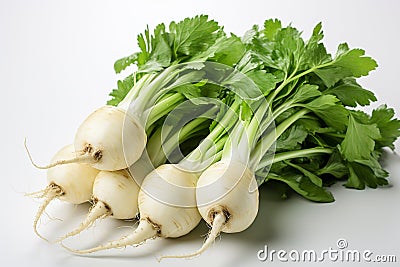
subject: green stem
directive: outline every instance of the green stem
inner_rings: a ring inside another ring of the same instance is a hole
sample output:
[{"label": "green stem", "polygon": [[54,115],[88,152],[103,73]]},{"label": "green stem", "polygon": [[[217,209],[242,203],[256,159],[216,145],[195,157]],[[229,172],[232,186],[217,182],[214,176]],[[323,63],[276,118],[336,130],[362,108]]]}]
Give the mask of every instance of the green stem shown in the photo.
[{"label": "green stem", "polygon": [[257,167],[256,166],[257,171],[261,170],[269,165],[282,161],[296,158],[305,157],[317,154],[332,154],[334,149],[321,147],[315,147],[317,148],[312,148],[300,150],[284,152],[279,153],[274,155],[273,159],[271,158],[266,158],[261,161]]},{"label": "green stem", "polygon": [[296,71],[296,70],[276,88],[272,94],[267,98],[268,102],[272,104],[275,98],[284,87],[291,82],[296,80],[308,74],[313,72],[318,69],[330,66],[331,65],[335,62],[333,61],[326,63],[316,66],[315,66],[296,75],[294,75]]},{"label": "green stem", "polygon": [[329,136],[341,138],[345,138],[345,134],[336,133],[324,132],[326,133],[322,132],[321,134],[329,135]]},{"label": "green stem", "polygon": [[222,152],[224,151],[219,151],[219,152],[215,154],[214,159],[212,163],[210,165],[215,163],[221,160],[222,156]]},{"label": "green stem", "polygon": [[275,131],[263,137],[258,143],[255,148],[252,152],[250,159],[250,165],[253,169],[257,166],[264,156],[274,143],[283,133],[288,128],[299,119],[309,112],[309,109],[304,108],[294,114],[279,124],[275,129]]},{"label": "green stem", "polygon": [[149,157],[155,167],[166,162],[168,156],[182,143],[186,141],[189,137],[205,128],[205,123],[209,118],[197,118],[188,123],[181,128],[180,131],[176,131],[173,135],[169,137],[167,141],[163,144],[163,140],[162,135],[169,136],[174,127],[170,126],[169,128],[161,127],[157,129],[150,139],[147,146]]},{"label": "green stem", "polygon": [[228,110],[226,114],[221,121],[220,120],[207,138],[211,140],[215,140],[224,132],[229,130],[234,124],[237,120],[237,119],[233,118],[238,115],[236,113],[239,107],[239,104],[236,100]]},{"label": "green stem", "polygon": [[[226,134],[217,141],[214,146],[213,146],[208,150],[204,153],[204,158],[209,158],[213,156],[214,156],[214,154],[219,152],[223,149],[226,142],[228,138],[228,135]],[[214,149],[212,148],[215,147]]]},{"label": "green stem", "polygon": [[118,107],[123,108],[121,109],[127,110],[132,102],[133,101],[138,98],[139,92],[145,87],[153,80],[156,75],[157,74],[146,74],[138,81],[135,84],[125,97],[118,105]]},{"label": "green stem", "polygon": [[[226,132],[230,130],[237,120],[237,118],[234,118],[238,115],[236,113],[239,107],[238,101],[234,101],[234,102],[223,117],[217,124],[207,137],[200,143],[200,145],[187,156],[187,161],[195,162],[203,159],[203,155],[212,148],[213,144],[221,138]],[[214,151],[217,152],[219,151]]]},{"label": "green stem", "polygon": [[171,111],[186,98],[182,94],[178,93],[175,93],[173,94],[172,94],[166,98],[160,101],[156,104],[148,111],[149,115],[144,117],[147,117],[146,122],[146,131],[149,126],[153,125],[156,121],[163,117]]},{"label": "green stem", "polygon": [[[250,148],[250,152],[253,149],[256,144],[257,139],[261,136],[270,123],[267,121],[265,124],[265,120],[272,120],[274,118],[270,118],[269,107],[269,103],[264,99],[252,118],[250,123],[247,128],[248,130],[248,136]],[[266,113],[267,113],[267,118],[264,118]],[[260,127],[263,126],[265,127]]]},{"label": "green stem", "polygon": [[182,140],[186,140],[195,132],[199,131],[199,129],[204,130],[202,129],[208,128],[208,125],[204,123],[209,119],[207,118],[198,118],[193,120],[184,126],[180,132],[180,137]]},{"label": "green stem", "polygon": [[290,82],[308,74],[315,71],[316,70],[322,68],[327,67],[333,64],[334,62],[335,61],[332,61],[316,66],[313,67],[294,76],[291,78],[289,82]]},{"label": "green stem", "polygon": [[166,131],[170,132],[173,128],[172,127],[166,128],[167,127],[161,128],[161,127],[156,129],[154,133],[150,136],[149,140],[148,140],[146,148],[148,156],[154,167],[157,167],[162,164],[166,161],[166,158],[163,151],[162,150],[162,144],[161,133]]},{"label": "green stem", "polygon": [[[175,70],[175,66],[171,66],[162,72],[158,74],[149,74],[144,82],[140,83],[144,78],[145,76],[137,83],[140,88],[140,95],[139,93],[135,99],[135,92],[131,90],[128,94],[118,106],[124,109],[131,115],[138,119],[140,121],[141,125],[145,126],[146,122],[146,115],[145,111],[150,107],[154,106],[154,104],[161,96],[169,91],[163,90],[163,87],[176,77],[180,70]],[[157,98],[153,97],[157,94]],[[147,127],[151,127],[149,123]]]}]

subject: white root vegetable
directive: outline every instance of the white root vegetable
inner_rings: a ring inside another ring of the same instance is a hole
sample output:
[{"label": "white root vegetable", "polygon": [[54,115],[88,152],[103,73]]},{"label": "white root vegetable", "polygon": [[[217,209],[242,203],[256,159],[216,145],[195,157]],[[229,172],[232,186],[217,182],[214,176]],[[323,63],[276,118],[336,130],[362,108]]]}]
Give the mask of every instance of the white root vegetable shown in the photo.
[{"label": "white root vegetable", "polygon": [[58,240],[59,241],[78,234],[92,225],[97,219],[109,216],[118,219],[130,219],[135,217],[138,212],[138,198],[139,186],[126,170],[122,170],[113,172],[107,171],[100,171],[96,177],[94,182],[92,199],[95,203],[90,210],[90,211],[85,220],[75,229]]},{"label": "white root vegetable", "polygon": [[188,233],[197,226],[201,219],[201,217],[196,207],[195,189],[197,178],[195,174],[183,171],[171,164],[166,164],[159,167],[147,175],[142,184],[138,197],[139,209],[141,217],[137,229],[132,233],[117,240],[86,250],[77,250],[64,247],[69,250],[75,253],[82,254],[90,253],[107,249],[124,247],[130,245],[138,245],[151,238],[157,237],[174,238],[182,236]]},{"label": "white root vegetable", "polygon": [[90,160],[93,167],[97,169],[110,171],[124,169],[130,166],[138,160],[142,154],[147,142],[147,136],[141,123],[135,117],[131,116],[124,110],[118,107],[104,106],[91,114],[82,124],[77,131],[74,144],[75,150],[91,156]]},{"label": "white root vegetable", "polygon": [[[163,96],[174,88],[178,86],[200,80],[204,73],[193,69],[190,65],[183,64],[179,66],[175,65],[168,68],[159,73],[146,74],[135,83],[133,87],[117,107],[113,106],[104,106],[91,113],[81,125],[76,133],[74,142],[75,150],[79,155],[73,158],[66,158],[45,166],[34,166],[44,169],[50,168],[57,165],[80,162],[89,163],[95,168],[101,170],[113,171],[128,168],[140,158],[145,148],[147,141],[146,131],[158,120],[170,112],[182,98],[180,93],[166,102],[160,101],[160,106],[156,106],[156,102]],[[193,70],[185,75],[179,75],[187,69]]]},{"label": "white root vegetable", "polygon": [[[99,171],[86,164],[72,163],[74,164],[63,165],[57,166],[48,170],[47,173],[48,186],[43,190],[41,192],[44,199],[43,203],[40,206],[34,220],[33,227],[36,234],[43,239],[48,240],[40,235],[37,229],[38,222],[41,216],[50,202],[56,198],[74,204],[80,204],[89,201],[91,198],[94,180]],[[73,145],[67,145],[57,152],[51,162],[56,162],[60,159],[75,156],[75,151]]]},{"label": "white root vegetable", "polygon": [[79,127],[75,136],[74,145],[77,156],[66,158],[62,158],[45,166],[39,166],[35,164],[36,168],[47,169],[59,165],[73,163],[87,163],[99,170],[106,170],[111,171],[124,169],[130,166],[139,159],[146,145],[147,140],[147,136],[141,122],[135,116],[131,116],[122,108],[111,106],[104,106],[91,113]]},{"label": "white root vegetable", "polygon": [[259,198],[259,194],[254,174],[248,167],[239,162],[233,162],[222,161],[212,164],[208,169],[203,172],[198,181],[196,191],[196,197],[198,209],[202,217],[212,228],[206,240],[201,248],[196,252],[184,255],[172,255],[162,256],[158,259],[169,258],[187,258],[194,257],[201,254],[213,243],[215,239],[221,232],[230,233],[241,232],[248,228],[254,221],[258,212]]}]

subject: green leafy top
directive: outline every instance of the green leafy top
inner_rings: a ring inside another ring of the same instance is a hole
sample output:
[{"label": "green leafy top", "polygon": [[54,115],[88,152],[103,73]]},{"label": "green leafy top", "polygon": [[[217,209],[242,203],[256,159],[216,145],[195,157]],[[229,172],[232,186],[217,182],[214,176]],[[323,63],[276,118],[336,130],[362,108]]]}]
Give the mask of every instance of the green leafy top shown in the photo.
[{"label": "green leafy top", "polygon": [[[272,74],[280,73],[281,79],[266,90],[266,98],[270,102],[273,116],[277,118],[277,133],[281,129],[287,129],[278,136],[276,144],[276,156],[269,171],[268,160],[261,161],[257,175],[260,179],[277,180],[284,183],[296,192],[313,201],[326,202],[333,201],[333,196],[320,186],[330,184],[336,180],[346,179],[345,187],[363,189],[366,185],[373,188],[387,184],[387,173],[378,162],[382,147],[394,148],[394,142],[400,135],[400,121],[394,118],[393,110],[383,106],[373,111],[371,116],[360,111],[355,111],[346,107],[366,106],[377,100],[373,92],[362,87],[355,79],[368,75],[378,64],[361,49],[350,49],[346,43],[340,44],[334,56],[328,53],[322,41],[324,36],[321,23],[317,24],[308,40],[304,40],[298,30],[291,26],[283,27],[281,21],[274,19],[265,20],[262,30],[257,25],[247,32],[244,39],[248,49],[246,61],[242,61],[241,69],[263,75],[249,75],[250,77],[267,85],[272,84],[269,80]],[[300,117],[294,117],[302,110],[306,114]],[[254,153],[260,153],[261,148]]]},{"label": "green leafy top", "polygon": [[[234,36],[227,36],[221,27],[214,20],[210,20],[207,15],[200,15],[192,18],[186,18],[179,22],[171,22],[167,30],[164,23],[157,25],[152,33],[148,28],[142,33],[138,35],[137,40],[140,51],[116,61],[114,65],[115,72],[119,73],[131,65],[135,65],[138,70],[133,74],[136,82],[144,75],[150,73],[159,72],[168,67],[174,64],[195,61],[213,61],[232,66],[240,60],[244,52],[245,47],[238,37]],[[116,105],[125,97],[127,93],[132,87],[131,83],[127,84],[121,81],[126,86],[119,86],[110,94],[113,98],[107,103],[111,105]]]},{"label": "green leafy top", "polygon": [[[359,106],[368,106],[377,99],[373,92],[364,88],[356,79],[367,75],[377,67],[376,61],[365,54],[365,50],[357,48],[352,49],[345,43],[339,45],[335,53],[330,54],[322,42],[324,35],[321,23],[316,24],[309,39],[303,39],[302,33],[291,25],[285,26],[277,19],[267,19],[261,27],[255,25],[241,37],[232,34],[227,35],[219,24],[205,15],[200,15],[177,22],[172,22],[166,27],[163,23],[156,26],[152,32],[148,28],[137,37],[139,51],[116,61],[114,65],[115,72],[119,73],[132,64],[138,69],[117,83],[118,87],[111,92],[112,99],[107,104],[118,105],[135,84],[147,75],[157,73],[177,63],[197,61],[211,61],[224,64],[239,71],[241,75],[232,75],[226,83],[227,88],[232,83],[246,87],[244,83],[240,83],[244,73],[260,90],[268,104],[276,124],[276,132],[261,134],[252,154],[252,159],[259,159],[259,163],[255,171],[257,179],[262,182],[273,180],[278,181],[310,200],[320,202],[330,202],[334,200],[333,195],[325,187],[337,181],[343,181],[347,188],[363,189],[367,186],[373,188],[387,184],[388,173],[383,169],[379,161],[384,147],[394,148],[394,142],[400,135],[400,121],[394,118],[394,110],[383,105],[372,111],[371,115],[355,110]],[[257,112],[253,112],[251,102],[242,101],[239,96],[222,87],[205,81],[194,84],[181,85],[173,92],[195,103],[195,99],[202,96],[218,98],[228,106],[237,105],[233,108],[238,118],[250,126]],[[215,120],[223,120],[228,111],[223,105],[216,114],[217,118],[210,124],[209,132],[217,131],[219,138],[224,132]],[[273,159],[267,157],[267,151],[275,141],[276,154]],[[222,147],[224,138],[215,139],[217,146]],[[227,125],[234,126],[234,119],[227,120]],[[246,93],[246,88],[238,88]]]}]

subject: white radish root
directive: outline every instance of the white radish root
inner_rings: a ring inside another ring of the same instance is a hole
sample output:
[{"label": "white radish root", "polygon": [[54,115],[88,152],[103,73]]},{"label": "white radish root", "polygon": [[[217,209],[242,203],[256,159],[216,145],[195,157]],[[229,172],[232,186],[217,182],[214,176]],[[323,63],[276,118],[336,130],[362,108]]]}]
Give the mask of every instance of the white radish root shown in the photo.
[{"label": "white radish root", "polygon": [[[49,169],[56,166],[61,165],[73,163],[91,163],[92,161],[92,156],[87,154],[83,154],[78,156],[74,153],[68,156],[71,158],[60,159],[56,160],[52,160],[52,162],[48,164],[43,166],[38,164],[34,161],[32,156],[27,145],[26,139],[25,138],[24,143],[25,149],[27,153],[29,159],[32,165],[38,169]],[[74,152],[74,151],[75,150],[71,151]]]},{"label": "white radish root", "polygon": [[124,109],[112,106],[104,106],[91,113],[79,127],[75,137],[74,145],[77,152],[82,151],[84,153],[92,155],[93,160],[92,165],[95,169],[112,171],[124,169],[130,166],[140,158],[147,142],[147,136],[144,129],[138,119],[129,115]]},{"label": "white radish root", "polygon": [[137,201],[139,189],[139,186],[133,178],[129,174],[126,170],[112,172],[108,171],[100,171],[95,179],[93,187],[93,198],[95,203],[84,221],[77,228],[61,238],[57,241],[60,241],[64,239],[78,234],[92,225],[97,219],[109,216],[118,219],[130,219],[135,217],[138,212],[138,205]]},{"label": "white radish root", "polygon": [[94,248],[83,250],[78,250],[67,248],[68,250],[78,254],[85,254],[113,248],[119,248],[131,245],[139,245],[148,239],[156,237],[172,238],[182,236],[188,233],[196,227],[200,221],[201,217],[196,207],[195,188],[197,177],[195,174],[180,170],[179,168],[171,164],[166,164],[159,167],[148,174],[144,180],[140,189],[138,199],[139,209],[141,217],[139,224],[136,230],[130,234],[122,238]]},{"label": "white radish root", "polygon": [[64,236],[56,240],[58,241],[55,242],[60,242],[65,239],[73,236],[78,234],[84,230],[90,227],[94,222],[100,218],[103,218],[111,215],[111,212],[109,208],[101,201],[97,201],[97,203],[90,209],[89,213],[85,219],[79,226],[79,227],[73,230]]},{"label": "white radish root", "polygon": [[227,219],[224,214],[218,213],[215,217],[213,221],[212,227],[205,241],[200,249],[192,253],[183,255],[167,255],[161,256],[157,259],[159,262],[163,259],[170,258],[190,258],[195,257],[201,254],[208,249],[219,235],[221,231],[223,226],[227,220]]},{"label": "white radish root", "polygon": [[79,127],[75,136],[74,144],[76,155],[59,159],[45,166],[40,166],[34,163],[30,154],[28,153],[33,165],[40,169],[48,169],[60,165],[75,163],[87,163],[99,170],[106,170],[111,171],[124,169],[130,166],[140,158],[145,148],[147,141],[147,136],[143,127],[138,119],[127,114],[125,110],[114,106],[104,106],[91,113]]},{"label": "white radish root", "polygon": [[253,222],[258,212],[259,194],[255,178],[253,172],[244,165],[238,162],[232,162],[220,161],[210,166],[199,178],[196,190],[196,197],[198,209],[202,217],[212,228],[206,240],[200,249],[192,253],[181,255],[171,255],[161,256],[159,260],[166,258],[190,258],[199,255],[207,250],[221,232],[230,233],[241,232],[248,228]]},{"label": "white radish root", "polygon": [[[94,180],[99,171],[86,164],[71,163],[73,164],[61,165],[47,170],[47,180],[49,185],[44,189],[42,195],[38,194],[38,198],[44,198],[43,202],[40,206],[33,223],[34,232],[40,237],[45,240],[48,240],[41,235],[40,235],[37,229],[38,223],[47,206],[55,199],[59,199],[74,204],[80,204],[89,201],[91,198]],[[56,162],[61,158],[69,157],[75,153],[73,145],[67,145],[57,152],[55,156],[53,157],[52,162]]]},{"label": "white radish root", "polygon": [[125,247],[131,245],[139,245],[147,240],[157,236],[158,230],[150,223],[146,220],[140,220],[139,224],[135,231],[130,234],[125,236],[118,240],[112,241],[100,246],[89,249],[84,250],[80,250],[72,249],[68,247],[61,243],[64,248],[71,252],[78,254],[86,254],[108,249]]},{"label": "white radish root", "polygon": [[56,198],[61,196],[63,193],[62,189],[58,186],[54,184],[50,184],[44,191],[44,193],[42,197],[44,199],[37,212],[34,218],[33,226],[35,234],[45,241],[49,240],[43,236],[39,233],[37,228],[38,222],[45,210],[49,203]]}]

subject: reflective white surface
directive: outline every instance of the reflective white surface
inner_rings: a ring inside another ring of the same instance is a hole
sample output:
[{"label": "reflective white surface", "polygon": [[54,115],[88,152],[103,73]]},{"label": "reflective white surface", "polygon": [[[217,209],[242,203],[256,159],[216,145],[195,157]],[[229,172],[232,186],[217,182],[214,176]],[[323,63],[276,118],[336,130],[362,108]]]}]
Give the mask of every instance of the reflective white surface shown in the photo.
[{"label": "reflective white surface", "polygon": [[[245,232],[238,234],[223,234],[211,249],[201,256],[191,260],[165,260],[158,264],[156,257],[165,254],[179,254],[192,251],[200,246],[208,229],[203,222],[189,235],[179,239],[163,240],[159,239],[151,240],[140,247],[109,251],[86,257],[72,255],[57,245],[47,243],[35,236],[32,229],[32,220],[40,202],[24,196],[24,192],[38,191],[46,185],[45,172],[32,168],[22,145],[25,137],[37,162],[46,163],[59,148],[73,140],[74,133],[82,120],[95,108],[104,104],[118,77],[113,71],[113,64],[115,60],[136,50],[136,35],[142,32],[147,23],[151,28],[160,22],[167,22],[205,12],[224,25],[226,30],[241,34],[254,24],[261,24],[267,18],[278,17],[287,25],[290,21],[308,37],[316,23],[322,21],[325,34],[325,43],[332,53],[340,42],[348,42],[351,47],[362,47],[379,62],[379,68],[368,77],[361,79],[361,84],[375,92],[379,100],[373,107],[385,102],[400,114],[400,93],[398,79],[400,39],[398,33],[400,4],[396,1],[201,1],[65,1],[18,1],[0,1],[0,46],[1,134],[2,185],[0,189],[2,208],[0,243],[0,255],[2,263],[14,266],[138,266],[205,266],[258,266],[286,264],[277,259],[260,262],[256,253],[267,245],[269,250],[314,250],[318,253],[329,248],[336,249],[338,239],[345,238],[349,249],[362,251],[371,250],[375,254],[395,255],[400,262],[400,218],[398,204],[400,200],[400,158],[391,152],[385,156],[384,165],[390,173],[391,187],[360,191],[345,189],[339,183],[332,188],[336,202],[328,204],[315,204],[295,196],[288,200],[282,201],[270,189],[262,188],[260,212],[254,224]],[[87,205],[76,207],[57,201],[47,211],[53,219],[44,218],[40,224],[40,231],[51,239],[61,236],[77,224],[87,209]],[[110,219],[105,219],[83,234],[66,242],[70,247],[83,248],[100,243],[129,231],[133,222],[116,222]],[[354,263],[339,262],[333,266],[354,266]],[[296,266],[309,266],[304,263],[292,263]],[[327,258],[324,263],[333,263]],[[397,266],[393,262],[386,266]]]}]

